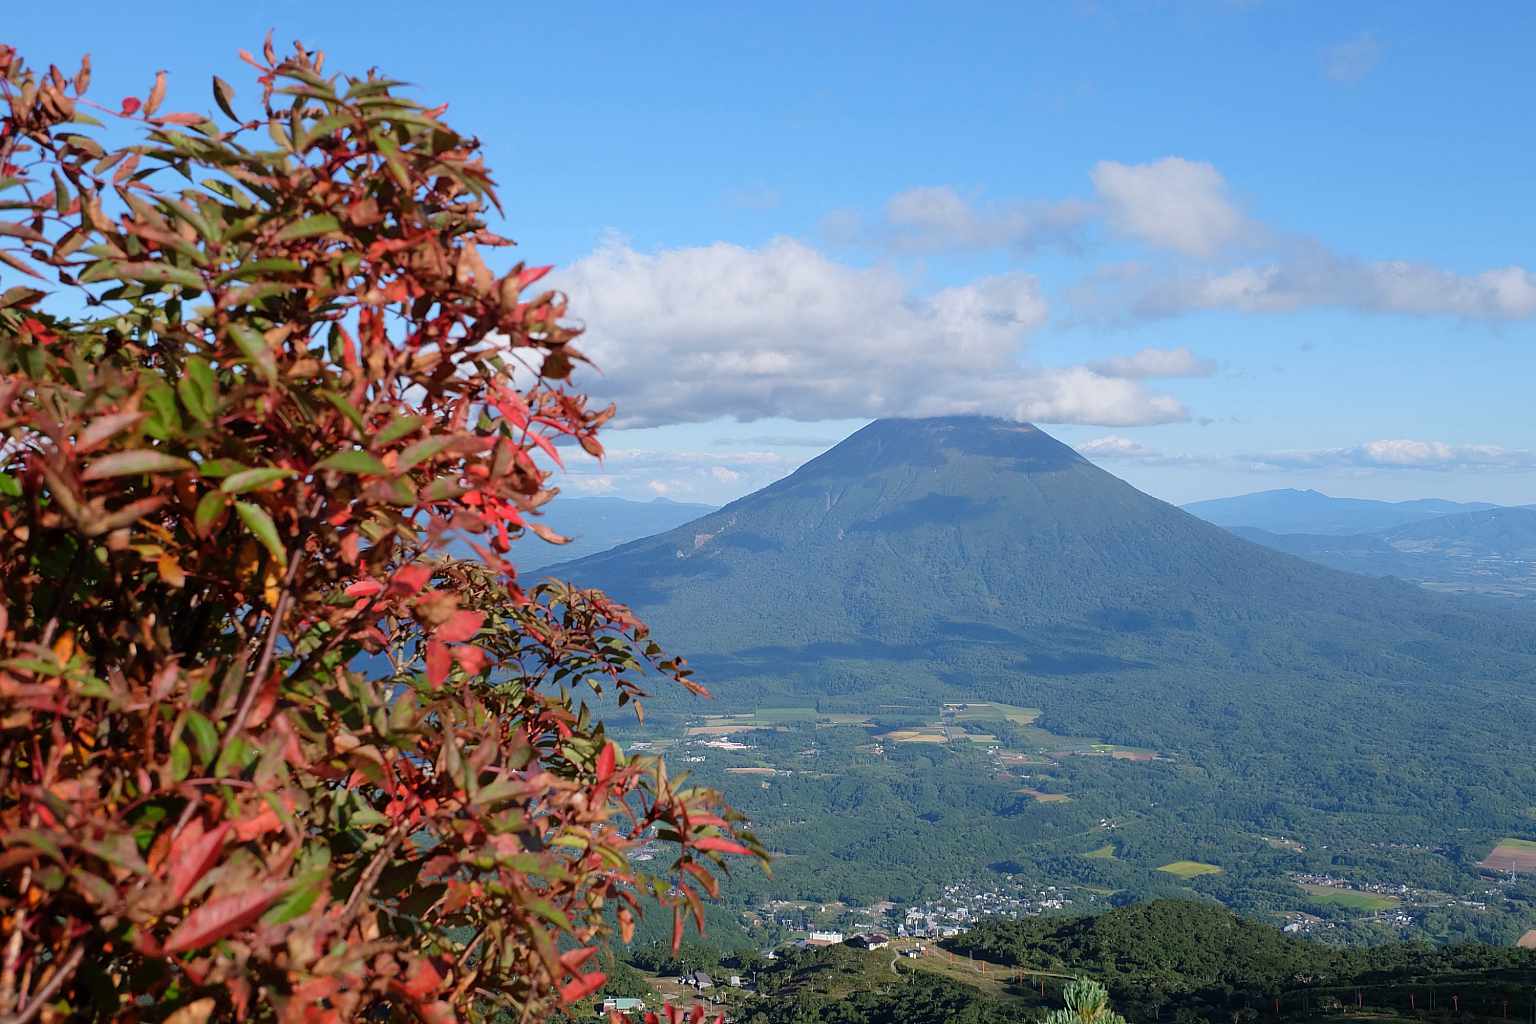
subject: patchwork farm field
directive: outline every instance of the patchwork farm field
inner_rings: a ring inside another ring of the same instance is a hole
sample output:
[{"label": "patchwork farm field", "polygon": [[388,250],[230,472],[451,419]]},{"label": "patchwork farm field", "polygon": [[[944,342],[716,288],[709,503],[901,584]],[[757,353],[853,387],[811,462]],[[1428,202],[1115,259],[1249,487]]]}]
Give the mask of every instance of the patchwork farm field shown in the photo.
[{"label": "patchwork farm field", "polygon": [[1181,878],[1186,879],[1208,875],[1218,875],[1224,873],[1223,869],[1216,865],[1188,860],[1180,860],[1161,866],[1156,870]]},{"label": "patchwork farm field", "polygon": [[1333,886],[1310,884],[1304,884],[1299,887],[1308,894],[1314,902],[1356,909],[1373,911],[1390,909],[1399,905],[1401,901],[1393,897],[1370,892],[1365,892]]},{"label": "patchwork farm field", "polygon": [[1479,862],[1479,867],[1496,872],[1505,872],[1536,873],[1536,841],[1513,838],[1505,838],[1500,841],[1483,861]]}]

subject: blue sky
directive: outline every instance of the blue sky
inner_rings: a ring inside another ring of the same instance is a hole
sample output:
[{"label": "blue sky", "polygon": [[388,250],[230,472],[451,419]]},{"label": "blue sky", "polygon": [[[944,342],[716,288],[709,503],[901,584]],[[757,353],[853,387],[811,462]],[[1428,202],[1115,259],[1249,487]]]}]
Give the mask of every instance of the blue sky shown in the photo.
[{"label": "blue sky", "polygon": [[337,71],[377,66],[419,84],[422,99],[450,102],[450,121],[484,139],[524,259],[556,263],[605,374],[586,383],[617,400],[633,428],[612,433],[608,463],[572,474],[572,491],[721,502],[772,480],[874,416],[977,411],[1030,418],[1152,494],[1179,501],[1279,486],[1311,486],[1336,494],[1536,502],[1536,445],[1529,408],[1536,360],[1536,219],[1526,110],[1536,81],[1528,56],[1536,9],[1520,2],[1476,5],[1193,1],[1163,3],[646,5],[344,4],[276,2],[228,8],[166,0],[148,7],[86,1],[68,9],[28,3],[6,13],[6,35],[36,65],[94,55],[97,98],[143,93],[155,68],[171,72],[171,107],[205,109],[211,72],[255,91],[233,54],[267,31],[323,48]]}]

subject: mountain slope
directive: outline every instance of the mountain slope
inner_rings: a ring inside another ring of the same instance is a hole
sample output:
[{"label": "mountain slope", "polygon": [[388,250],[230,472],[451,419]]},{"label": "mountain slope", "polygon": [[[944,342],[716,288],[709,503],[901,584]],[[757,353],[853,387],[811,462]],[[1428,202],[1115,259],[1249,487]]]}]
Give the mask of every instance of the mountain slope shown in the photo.
[{"label": "mountain slope", "polygon": [[1342,535],[1372,532],[1449,515],[1492,509],[1498,506],[1479,502],[1461,503],[1439,499],[1421,499],[1397,502],[1332,497],[1313,490],[1277,489],[1232,497],[1195,502],[1183,506],[1184,510],[1219,526],[1252,528],[1280,534],[1313,534]]},{"label": "mountain slope", "polygon": [[[1044,725],[1059,732],[1157,748],[1230,773],[1272,761],[1265,780],[1252,780],[1260,800],[1283,770],[1287,800],[1401,809],[1401,786],[1421,785],[1419,797],[1477,802],[1463,788],[1475,778],[1490,802],[1508,806],[1536,776],[1502,755],[1526,743],[1520,722],[1536,719],[1536,632],[1528,618],[1475,607],[1403,583],[1339,573],[1262,548],[1133,489],[1032,426],[994,419],[878,420],[779,482],[675,530],[550,570],[632,602],[666,646],[691,658],[724,707],[808,702],[859,708],[977,698],[1045,708]],[[1459,762],[1457,776],[1422,783],[1450,758]],[[1365,763],[1381,785],[1357,778]]]}]

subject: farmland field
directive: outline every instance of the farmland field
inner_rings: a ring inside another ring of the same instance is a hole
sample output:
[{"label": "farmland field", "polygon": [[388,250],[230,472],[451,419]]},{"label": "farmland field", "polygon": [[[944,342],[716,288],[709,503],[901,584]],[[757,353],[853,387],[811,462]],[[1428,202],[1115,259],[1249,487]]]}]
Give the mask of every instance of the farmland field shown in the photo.
[{"label": "farmland field", "polygon": [[1536,841],[1508,838],[1503,838],[1479,865],[1486,870],[1502,872],[1513,871],[1529,873],[1536,873]]},{"label": "farmland field", "polygon": [[1067,794],[1043,792],[1037,789],[1025,787],[1016,792],[1027,795],[1037,802],[1042,803],[1065,803],[1071,801],[1071,797]]},{"label": "farmland field", "polygon": [[1115,846],[1111,843],[1107,843],[1102,846],[1090,852],[1081,855],[1088,859],[1094,859],[1113,860],[1117,859]]},{"label": "farmland field", "polygon": [[1223,874],[1223,869],[1217,865],[1187,860],[1181,860],[1161,866],[1157,870],[1180,878],[1187,879],[1207,875]]},{"label": "farmland field", "polygon": [[947,736],[943,731],[936,729],[901,729],[884,734],[879,738],[895,742],[908,743],[914,742],[937,743],[947,743]]},{"label": "farmland field", "polygon": [[1363,910],[1385,910],[1399,905],[1400,901],[1393,897],[1332,886],[1305,884],[1300,886],[1315,902]]},{"label": "farmland field", "polygon": [[1027,708],[992,702],[945,703],[942,708],[943,716],[953,716],[955,721],[994,721],[1001,718],[1019,725],[1029,725],[1036,721],[1043,712],[1038,708]]},{"label": "farmland field", "polygon": [[781,707],[779,708],[761,708],[756,710],[753,715],[755,722],[758,726],[792,723],[815,723],[817,716],[816,708],[810,707]]}]

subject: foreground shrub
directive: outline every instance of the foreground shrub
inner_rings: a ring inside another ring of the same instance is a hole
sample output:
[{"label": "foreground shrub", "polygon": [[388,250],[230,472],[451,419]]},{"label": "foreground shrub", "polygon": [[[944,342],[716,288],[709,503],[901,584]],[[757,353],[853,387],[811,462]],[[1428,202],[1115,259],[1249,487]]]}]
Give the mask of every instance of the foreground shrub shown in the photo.
[{"label": "foreground shrub", "polygon": [[[760,851],[711,792],[677,788],[660,762],[625,757],[579,697],[588,690],[634,705],[645,673],[697,691],[683,662],[663,656],[628,610],[596,591],[518,581],[511,552],[527,531],[557,539],[537,521],[563,450],[601,454],[597,431],[609,416],[564,383],[581,356],[560,295],[531,290],[547,267],[492,272],[481,253],[509,244],[487,227],[497,201],[476,146],[380,77],[328,78],[318,52],[279,58],[269,44],[258,59],[259,111],[241,114],[231,86],[215,78],[212,98],[225,119],[162,111],[166,81],[106,109],[86,100],[89,71],[37,73],[0,48],[0,581],[0,1019],[116,1019],[483,1017],[501,1008],[526,1021],[589,996],[603,981],[588,959],[653,896],[672,908],[675,934],[712,891],[721,857]],[[630,865],[637,844],[673,843],[670,871],[647,878]],[[445,558],[451,541],[474,559]]]}]

